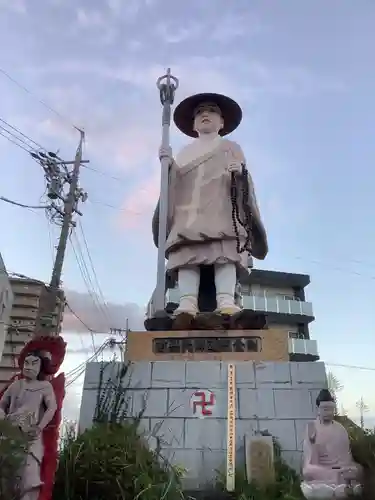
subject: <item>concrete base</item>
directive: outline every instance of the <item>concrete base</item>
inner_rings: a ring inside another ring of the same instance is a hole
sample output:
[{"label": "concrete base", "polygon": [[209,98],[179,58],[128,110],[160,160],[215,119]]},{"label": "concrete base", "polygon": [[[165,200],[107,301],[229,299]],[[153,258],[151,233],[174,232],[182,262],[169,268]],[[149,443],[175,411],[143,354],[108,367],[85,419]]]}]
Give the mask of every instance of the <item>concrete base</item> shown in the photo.
[{"label": "concrete base", "polygon": [[[226,461],[227,409],[227,361],[156,361],[130,363],[128,377],[123,386],[128,387],[129,401],[129,416],[136,416],[141,410],[146,399],[146,408],[140,425],[150,436],[150,446],[154,446],[155,437],[160,438],[163,455],[173,463],[187,468],[185,484],[186,488],[200,488],[215,480],[217,470],[224,470]],[[303,436],[306,424],[316,416],[315,400],[320,390],[327,387],[326,373],[324,363],[318,362],[236,362],[236,385],[237,389],[236,432],[237,466],[244,464],[244,436],[267,430],[279,441],[284,459],[299,472],[301,464]],[[101,363],[87,363],[79,424],[80,432],[91,426],[96,404]],[[202,418],[192,412],[191,398],[196,390],[211,391],[215,396],[215,404],[212,408],[212,415]],[[121,364],[113,362],[105,370],[103,380],[115,379]]]}]

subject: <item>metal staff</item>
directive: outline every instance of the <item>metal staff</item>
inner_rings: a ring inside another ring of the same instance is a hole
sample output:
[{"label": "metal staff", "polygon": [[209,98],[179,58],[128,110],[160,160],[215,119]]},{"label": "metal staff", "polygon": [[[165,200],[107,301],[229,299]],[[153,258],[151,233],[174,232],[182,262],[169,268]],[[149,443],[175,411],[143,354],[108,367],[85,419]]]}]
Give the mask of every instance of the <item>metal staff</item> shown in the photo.
[{"label": "metal staff", "polygon": [[[164,311],[165,307],[165,250],[167,234],[168,201],[169,183],[169,166],[168,158],[161,158],[161,182],[160,189],[159,212],[158,245],[157,274],[157,283],[153,298],[153,309],[155,312]],[[169,148],[170,142],[171,107],[174,101],[174,96],[175,92],[178,87],[178,79],[172,76],[169,67],[167,73],[157,80],[157,87],[160,92],[160,100],[163,107],[162,120],[162,148]]]}]

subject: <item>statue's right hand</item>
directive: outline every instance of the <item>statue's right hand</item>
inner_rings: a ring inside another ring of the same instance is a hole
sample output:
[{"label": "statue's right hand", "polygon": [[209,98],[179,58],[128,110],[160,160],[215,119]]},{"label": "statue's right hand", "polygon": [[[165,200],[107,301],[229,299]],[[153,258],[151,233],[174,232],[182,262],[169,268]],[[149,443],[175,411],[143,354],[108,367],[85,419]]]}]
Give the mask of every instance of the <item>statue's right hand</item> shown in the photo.
[{"label": "statue's right hand", "polygon": [[172,149],[169,145],[169,147],[160,147],[159,152],[159,160],[162,162],[165,158],[168,159],[168,164],[170,165],[172,164],[174,160],[173,157]]}]

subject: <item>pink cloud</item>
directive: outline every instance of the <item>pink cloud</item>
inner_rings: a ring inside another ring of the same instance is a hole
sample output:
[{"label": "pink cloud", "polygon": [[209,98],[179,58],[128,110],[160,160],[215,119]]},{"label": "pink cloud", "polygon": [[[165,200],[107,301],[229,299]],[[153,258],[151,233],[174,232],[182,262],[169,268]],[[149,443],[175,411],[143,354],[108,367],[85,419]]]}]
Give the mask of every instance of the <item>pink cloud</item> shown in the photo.
[{"label": "pink cloud", "polygon": [[148,179],[144,182],[140,183],[138,187],[134,193],[127,197],[122,208],[125,211],[121,214],[120,223],[120,227],[123,229],[138,228],[136,229],[147,228],[149,230],[151,224],[151,220],[160,192],[160,170],[155,168],[151,173]]},{"label": "pink cloud", "polygon": [[127,169],[132,169],[142,164],[152,163],[157,157],[157,153],[161,134],[158,127],[154,127],[153,129],[142,126],[134,126],[126,130],[118,131],[115,135],[118,137],[109,137],[107,138],[113,146],[113,156],[114,160],[118,165],[126,168]]}]

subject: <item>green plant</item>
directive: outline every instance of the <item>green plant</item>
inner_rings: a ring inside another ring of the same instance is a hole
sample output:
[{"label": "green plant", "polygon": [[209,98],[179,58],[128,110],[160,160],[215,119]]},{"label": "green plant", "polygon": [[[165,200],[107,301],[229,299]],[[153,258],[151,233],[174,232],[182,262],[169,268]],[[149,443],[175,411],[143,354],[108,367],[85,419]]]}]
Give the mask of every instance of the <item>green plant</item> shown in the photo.
[{"label": "green plant", "polygon": [[27,456],[29,442],[25,434],[21,432],[19,428],[13,425],[8,420],[0,420],[0,496],[1,500],[19,500],[21,496],[20,474]]},{"label": "green plant", "polygon": [[372,500],[375,487],[375,432],[371,430],[365,430],[346,417],[337,417],[337,419],[347,430],[349,434],[351,449],[354,461],[361,465],[364,471],[364,493],[363,498],[367,500]]},{"label": "green plant", "polygon": [[113,380],[108,379],[104,384],[104,370],[112,365],[102,365],[97,402],[93,427],[78,436],[68,434],[62,447],[56,476],[53,500],[180,500],[183,495],[180,484],[182,470],[178,468],[172,468],[160,459],[157,454],[149,449],[145,439],[139,431],[139,421],[144,409],[133,419],[129,417],[129,407],[130,401],[124,384],[128,373],[128,367],[124,364]]},{"label": "green plant", "polygon": [[[226,497],[229,499],[238,500],[301,500],[304,498],[300,489],[300,484],[301,480],[298,474],[292,468],[288,466],[282,458],[280,447],[277,442],[274,442],[275,462],[275,482],[264,486],[259,485],[255,482],[248,482],[244,468],[239,468],[236,473],[235,487],[235,491]],[[225,491],[225,474],[219,472],[217,488],[221,491]]]}]

